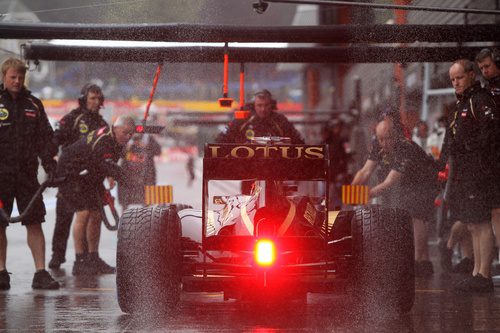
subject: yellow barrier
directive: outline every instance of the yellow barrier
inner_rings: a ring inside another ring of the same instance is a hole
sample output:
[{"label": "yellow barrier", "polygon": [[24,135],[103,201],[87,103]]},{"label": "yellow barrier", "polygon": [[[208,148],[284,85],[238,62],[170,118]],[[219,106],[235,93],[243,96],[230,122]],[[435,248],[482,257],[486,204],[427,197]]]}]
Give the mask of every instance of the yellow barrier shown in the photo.
[{"label": "yellow barrier", "polygon": [[173,188],[171,185],[159,186],[147,185],[149,186],[145,186],[145,205],[173,203]]},{"label": "yellow barrier", "polygon": [[369,197],[369,190],[368,186],[364,185],[342,185],[342,203],[348,205],[364,205],[368,203]]}]

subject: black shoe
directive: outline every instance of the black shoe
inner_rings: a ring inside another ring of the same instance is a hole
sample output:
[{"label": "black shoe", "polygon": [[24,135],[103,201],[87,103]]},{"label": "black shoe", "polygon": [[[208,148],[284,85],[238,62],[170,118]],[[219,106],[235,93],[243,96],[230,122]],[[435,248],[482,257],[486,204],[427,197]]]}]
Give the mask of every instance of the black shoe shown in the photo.
[{"label": "black shoe", "polygon": [[423,260],[425,261],[416,261],[415,264],[415,276],[418,277],[429,277],[433,275],[434,271],[432,262],[427,260]]},{"label": "black shoe", "polygon": [[468,274],[472,273],[472,272],[474,268],[474,263],[470,258],[464,257],[457,265],[453,266],[452,271],[454,273],[463,273]]},{"label": "black shoe", "polygon": [[10,289],[10,277],[8,272],[6,271],[8,270],[2,270],[4,271],[0,271],[0,290],[6,290]]},{"label": "black shoe", "polygon": [[75,261],[73,266],[72,273],[74,276],[83,275],[94,275],[98,274],[97,267],[93,264],[87,259],[82,259],[84,260],[77,260]]},{"label": "black shoe", "polygon": [[65,262],[65,260],[63,257],[62,259],[58,257],[54,256],[53,256],[49,262],[48,267],[51,269],[59,269],[61,264]]},{"label": "black shoe", "polygon": [[458,291],[467,292],[476,292],[489,293],[494,291],[494,287],[492,279],[483,277],[480,273],[475,276],[471,276],[455,285],[455,289]]},{"label": "black shoe", "polygon": [[94,264],[96,268],[98,274],[115,274],[116,272],[116,268],[109,265],[102,259],[99,256],[96,260],[95,258]]},{"label": "black shoe", "polygon": [[60,283],[53,279],[49,272],[45,270],[40,270],[42,271],[37,271],[34,275],[32,286],[33,289],[44,289],[51,290],[60,289]]}]

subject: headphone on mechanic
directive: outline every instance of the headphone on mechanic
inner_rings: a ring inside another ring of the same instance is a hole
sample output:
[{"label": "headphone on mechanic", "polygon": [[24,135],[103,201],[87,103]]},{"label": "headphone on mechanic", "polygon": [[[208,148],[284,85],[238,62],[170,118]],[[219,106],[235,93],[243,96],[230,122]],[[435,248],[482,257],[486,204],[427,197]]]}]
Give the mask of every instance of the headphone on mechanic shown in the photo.
[{"label": "headphone on mechanic", "polygon": [[500,69],[500,53],[498,49],[494,48],[492,48],[491,51],[491,57],[496,66]]},{"label": "headphone on mechanic", "polygon": [[103,106],[104,102],[104,96],[102,92],[102,90],[98,85],[90,83],[87,83],[82,87],[80,96],[78,98],[78,102],[81,108],[82,107],[86,107],[87,98],[90,91],[98,94],[100,95],[100,106]]},{"label": "headphone on mechanic", "polygon": [[253,102],[252,105],[255,101],[256,96],[257,97],[267,99],[269,99],[271,103],[272,111],[276,111],[277,109],[277,102],[273,97],[270,91],[266,89],[264,89],[259,91],[254,94]]}]

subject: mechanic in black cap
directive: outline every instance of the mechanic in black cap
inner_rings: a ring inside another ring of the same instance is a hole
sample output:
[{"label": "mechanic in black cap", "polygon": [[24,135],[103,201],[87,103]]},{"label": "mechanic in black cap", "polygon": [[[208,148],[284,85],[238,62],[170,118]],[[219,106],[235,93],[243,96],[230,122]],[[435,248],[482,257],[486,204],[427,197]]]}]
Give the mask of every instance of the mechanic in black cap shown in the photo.
[{"label": "mechanic in black cap", "polygon": [[406,138],[395,127],[393,118],[387,117],[376,125],[377,144],[374,144],[367,161],[361,170],[356,173],[352,183],[354,185],[366,184],[375,170],[379,167],[378,176],[380,183],[369,190],[369,198],[381,197],[383,206],[407,210],[412,220],[414,231],[415,257],[415,272],[417,276],[424,277],[433,275],[433,265],[429,259],[428,242],[428,230],[427,223],[433,220],[434,200],[439,192],[438,175],[437,165],[432,157],[426,154],[424,150],[414,142]]},{"label": "mechanic in black cap", "polygon": [[[57,172],[59,177],[67,177],[66,182],[60,186],[60,194],[65,200],[71,210],[76,212],[76,218],[73,228],[73,235],[76,257],[72,273],[76,275],[93,275],[102,273],[109,274],[115,273],[115,269],[104,262],[99,256],[98,252],[101,223],[100,208],[104,199],[104,190],[103,181],[107,175],[121,182],[125,180],[121,167],[116,164],[123,154],[125,146],[134,133],[135,127],[133,118],[127,117],[119,117],[111,128],[103,127],[90,133],[85,137],[63,149],[59,162]],[[89,253],[84,252],[87,244]]]},{"label": "mechanic in black cap", "polygon": [[276,112],[277,108],[276,103],[271,94],[268,90],[265,89],[254,94],[254,102],[250,105],[251,115],[248,119],[236,119],[230,122],[226,129],[217,136],[216,142],[221,143],[241,143],[250,142],[252,138],[266,136],[286,137],[290,138],[292,144],[303,144],[304,141],[300,134],[284,115]]},{"label": "mechanic in black cap", "polygon": [[[52,179],[57,164],[53,158],[57,149],[52,143],[53,132],[41,101],[32,95],[24,86],[24,82],[27,68],[25,63],[15,58],[8,58],[2,64],[1,69],[3,77],[3,83],[0,87],[0,199],[8,216],[12,213],[14,198],[21,212],[25,210],[28,204],[40,186],[37,179],[39,164],[38,159],[40,158],[43,166],[48,175]],[[41,195],[36,200],[26,219],[21,222],[27,228],[27,240],[34,259],[36,270],[32,284],[33,289],[58,289],[59,285],[45,269],[45,240],[41,224],[44,220],[46,212]],[[0,223],[0,290],[10,289],[10,278],[6,268],[6,261],[7,243],[6,230],[7,224]]]},{"label": "mechanic in black cap", "polygon": [[[99,112],[103,105],[104,101],[104,97],[101,88],[94,84],[89,83],[83,86],[81,93],[78,99],[78,107],[63,117],[59,122],[58,128],[54,132],[54,140],[55,145],[65,147],[75,142],[92,131],[102,127],[107,127],[108,125]],[[62,263],[66,262],[65,257],[68,239],[74,214],[67,206],[63,197],[58,194],[56,206],[56,220],[52,240],[52,257],[49,263],[49,268],[54,269],[58,269]]]},{"label": "mechanic in black cap", "polygon": [[491,212],[493,203],[494,185],[496,181],[492,163],[495,152],[495,140],[498,136],[499,122],[494,101],[487,90],[481,87],[479,82],[475,80],[474,63],[466,59],[461,59],[454,62],[449,71],[450,79],[455,90],[457,98],[456,107],[445,138],[447,154],[453,160],[453,167],[452,174],[449,180],[450,184],[449,203],[451,219],[466,223],[468,228],[471,233],[474,251],[474,267],[472,275],[455,286],[459,291],[486,292],[493,292],[494,288],[490,273],[494,240],[491,222]]},{"label": "mechanic in black cap", "polygon": [[[496,105],[496,110],[497,116],[500,112],[500,51],[497,49],[483,49],[476,56],[475,60],[484,78],[487,82],[486,88],[490,93],[494,100]],[[493,198],[492,224],[495,231],[497,247],[500,247],[500,182],[497,181],[495,191]],[[499,146],[496,147],[497,152],[496,159],[493,163],[496,167],[496,180],[500,179],[500,161]],[[500,139],[498,136],[495,141],[500,146]],[[497,265],[497,274],[499,274]],[[500,258],[500,252],[499,254],[499,260]]]}]

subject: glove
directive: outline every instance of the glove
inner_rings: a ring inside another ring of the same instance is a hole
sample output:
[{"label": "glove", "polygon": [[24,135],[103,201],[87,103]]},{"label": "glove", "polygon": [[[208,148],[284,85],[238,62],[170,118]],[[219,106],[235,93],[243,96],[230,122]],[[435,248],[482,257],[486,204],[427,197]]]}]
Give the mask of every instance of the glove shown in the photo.
[{"label": "glove", "polygon": [[81,171],[85,169],[85,168],[81,166],[85,164],[82,157],[78,157],[68,162],[64,171],[69,177],[78,177]]},{"label": "glove", "polygon": [[47,163],[43,166],[45,171],[47,175],[47,181],[50,183],[52,183],[55,179],[56,178],[57,162],[53,159],[51,159],[50,162]]}]

